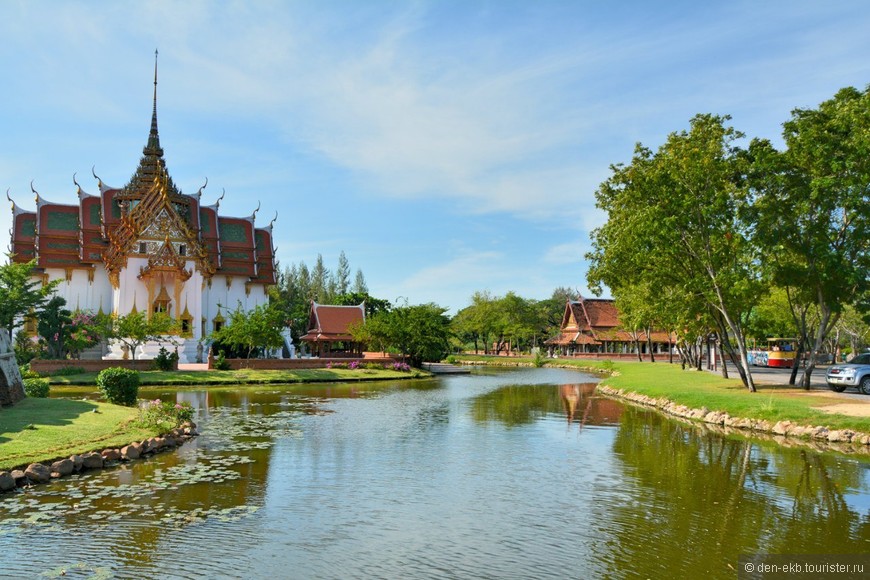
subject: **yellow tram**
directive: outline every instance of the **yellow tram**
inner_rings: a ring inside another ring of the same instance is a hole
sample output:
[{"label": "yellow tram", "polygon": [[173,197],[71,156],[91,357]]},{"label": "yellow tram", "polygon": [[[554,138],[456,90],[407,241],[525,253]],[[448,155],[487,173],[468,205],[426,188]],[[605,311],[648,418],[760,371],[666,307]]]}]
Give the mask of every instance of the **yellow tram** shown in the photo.
[{"label": "yellow tram", "polygon": [[791,368],[795,365],[797,345],[797,339],[793,338],[768,338],[766,348],[753,348],[747,352],[749,363],[755,366],[762,366],[776,368]]}]

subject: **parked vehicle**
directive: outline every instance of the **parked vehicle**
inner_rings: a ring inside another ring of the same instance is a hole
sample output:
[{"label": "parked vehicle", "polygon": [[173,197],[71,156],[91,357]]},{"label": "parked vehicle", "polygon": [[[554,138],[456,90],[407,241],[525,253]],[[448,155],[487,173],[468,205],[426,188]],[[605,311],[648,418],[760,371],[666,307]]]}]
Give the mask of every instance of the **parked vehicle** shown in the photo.
[{"label": "parked vehicle", "polygon": [[858,387],[860,391],[870,396],[870,353],[865,353],[855,356],[852,360],[847,363],[836,364],[830,367],[826,374],[826,380],[830,389],[837,392],[842,392],[848,387]]}]

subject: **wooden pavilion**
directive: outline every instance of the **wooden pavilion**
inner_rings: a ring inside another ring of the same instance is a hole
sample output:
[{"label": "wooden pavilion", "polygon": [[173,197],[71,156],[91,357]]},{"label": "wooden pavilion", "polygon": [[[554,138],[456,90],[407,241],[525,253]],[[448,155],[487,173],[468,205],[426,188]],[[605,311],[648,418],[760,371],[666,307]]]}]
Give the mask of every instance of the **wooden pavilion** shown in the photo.
[{"label": "wooden pavilion", "polygon": [[312,300],[310,311],[308,328],[307,333],[299,339],[308,344],[313,355],[321,357],[363,357],[363,344],[354,340],[351,331],[355,325],[361,325],[365,323],[365,312],[364,303],[354,306],[339,306],[318,304]]}]

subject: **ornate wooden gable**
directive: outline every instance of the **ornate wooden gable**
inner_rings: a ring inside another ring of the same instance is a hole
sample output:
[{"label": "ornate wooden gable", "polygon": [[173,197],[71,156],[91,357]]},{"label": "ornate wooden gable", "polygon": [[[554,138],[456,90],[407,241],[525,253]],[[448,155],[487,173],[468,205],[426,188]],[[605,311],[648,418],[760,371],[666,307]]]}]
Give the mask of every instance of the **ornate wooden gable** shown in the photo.
[{"label": "ornate wooden gable", "polygon": [[117,225],[107,231],[110,246],[104,254],[104,262],[112,285],[117,285],[120,270],[126,266],[129,257],[148,257],[150,268],[154,259],[159,259],[165,268],[167,251],[171,251],[180,267],[177,273],[182,274],[186,259],[193,259],[204,276],[208,278],[214,274],[215,268],[207,250],[200,244],[197,233],[178,212],[180,194],[172,195],[169,188],[174,188],[164,167],[155,175],[152,187],[141,197],[131,195],[129,188],[125,188],[121,203],[121,218]]}]

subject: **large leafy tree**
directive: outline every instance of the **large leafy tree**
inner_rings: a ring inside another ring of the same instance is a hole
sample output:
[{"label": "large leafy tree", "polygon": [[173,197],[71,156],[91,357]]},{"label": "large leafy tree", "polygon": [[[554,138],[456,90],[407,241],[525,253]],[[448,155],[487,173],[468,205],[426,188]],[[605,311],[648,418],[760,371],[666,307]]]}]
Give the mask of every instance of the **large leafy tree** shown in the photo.
[{"label": "large leafy tree", "polygon": [[665,143],[655,152],[639,144],[630,164],[612,166],[612,176],[596,191],[597,205],[608,214],[608,221],[593,232],[593,251],[588,254],[591,264],[588,279],[592,288],[599,289],[605,284],[616,294],[633,285],[643,284],[656,292],[683,297],[686,319],[712,316],[726,349],[737,362],[741,378],[750,392],[755,390],[747,358],[744,325],[761,289],[753,258],[746,240],[745,229],[737,216],[744,199],[740,185],[741,159],[735,141],[743,136],[725,123],[730,118],[711,115],[698,115],[691,120],[689,130],[671,134]]},{"label": "large leafy tree", "polygon": [[12,261],[12,255],[9,253],[6,265],[0,266],[0,327],[4,327],[9,334],[10,339],[15,335],[14,330],[17,324],[25,317],[41,310],[60,281],[55,280],[43,285],[31,277],[36,266],[36,260],[24,263],[16,263]]},{"label": "large leafy tree", "polygon": [[868,269],[870,265],[870,105],[870,89],[845,88],[815,109],[796,109],[784,126],[785,151],[776,151],[768,141],[755,140],[750,147],[751,170],[748,179],[755,197],[752,212],[758,244],[765,249],[762,256],[774,282],[787,289],[794,312],[805,312],[811,304],[818,314],[816,325],[796,317],[800,332],[809,339],[812,354],[799,383],[808,389],[816,357],[847,304],[859,303],[868,290]]},{"label": "large leafy tree", "polygon": [[497,324],[497,309],[496,304],[497,298],[493,297],[488,291],[479,291],[472,294],[471,304],[458,312],[454,319],[453,330],[462,336],[474,342],[475,352],[478,352],[479,342],[483,343],[484,353],[488,355],[493,334],[496,330]]},{"label": "large leafy tree", "polygon": [[371,348],[399,353],[404,357],[408,357],[414,366],[418,366],[423,362],[432,362],[440,360],[449,352],[450,328],[450,321],[446,313],[447,309],[432,303],[417,305],[402,305],[376,315],[367,320],[363,326],[351,329],[355,340],[366,343]]}]

